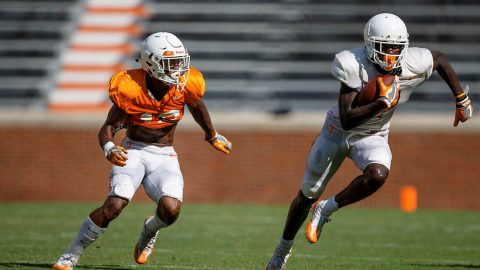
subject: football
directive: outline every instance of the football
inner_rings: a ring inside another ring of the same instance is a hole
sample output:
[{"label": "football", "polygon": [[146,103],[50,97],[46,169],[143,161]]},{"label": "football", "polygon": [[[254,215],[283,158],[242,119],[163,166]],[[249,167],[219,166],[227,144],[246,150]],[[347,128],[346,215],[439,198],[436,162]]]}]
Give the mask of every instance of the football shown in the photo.
[{"label": "football", "polygon": [[[375,77],[375,78],[371,80],[362,88],[357,96],[357,103],[356,101],[357,106],[361,106],[372,103],[373,102],[377,100],[379,96],[379,90],[378,79],[381,77]],[[386,75],[382,77],[383,83],[388,86],[392,84],[395,80],[395,76],[391,75]]]}]

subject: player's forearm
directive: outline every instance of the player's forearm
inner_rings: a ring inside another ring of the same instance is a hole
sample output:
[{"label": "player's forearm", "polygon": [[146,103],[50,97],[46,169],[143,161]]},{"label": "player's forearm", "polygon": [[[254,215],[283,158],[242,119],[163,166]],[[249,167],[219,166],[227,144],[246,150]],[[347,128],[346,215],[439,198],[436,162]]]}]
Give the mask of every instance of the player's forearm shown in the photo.
[{"label": "player's forearm", "polygon": [[374,116],[382,110],[385,109],[385,103],[378,100],[374,102],[360,107],[344,109],[340,109],[340,121],[343,129],[348,130],[356,127]]},{"label": "player's forearm", "polygon": [[443,80],[445,81],[451,90],[455,97],[463,93],[463,90],[461,86],[457,75],[453,68],[446,57],[441,53],[435,50],[432,54],[434,58],[434,67]]},{"label": "player's forearm", "polygon": [[104,124],[100,129],[98,135],[98,136],[99,145],[102,147],[107,143],[111,141],[113,141],[115,128],[114,126],[106,124]]},{"label": "player's forearm", "polygon": [[209,115],[207,111],[207,113],[201,112],[192,113],[194,119],[204,131],[205,133],[205,138],[207,139],[211,138],[215,135],[215,131]]},{"label": "player's forearm", "polygon": [[200,99],[199,101],[192,104],[188,104],[189,111],[190,111],[194,119],[204,131],[205,133],[205,139],[207,140],[214,137],[215,135],[215,130],[213,127],[210,116],[208,110],[205,105]]},{"label": "player's forearm", "polygon": [[105,122],[100,129],[98,134],[98,138],[99,144],[103,147],[106,143],[114,141],[112,140],[117,130],[123,123],[127,116],[125,112],[115,105],[112,105],[111,109],[110,109]]}]

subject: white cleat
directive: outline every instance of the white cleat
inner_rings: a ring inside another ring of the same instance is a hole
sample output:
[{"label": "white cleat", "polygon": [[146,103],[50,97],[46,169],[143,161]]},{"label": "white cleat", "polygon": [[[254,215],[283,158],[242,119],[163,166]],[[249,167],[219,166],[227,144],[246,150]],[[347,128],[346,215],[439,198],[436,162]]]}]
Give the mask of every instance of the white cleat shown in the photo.
[{"label": "white cleat", "polygon": [[72,255],[68,254],[64,254],[54,263],[51,269],[60,270],[73,270],[75,266],[77,263],[77,259],[75,259]]},{"label": "white cleat", "polygon": [[286,268],[286,264],[292,252],[292,248],[286,251],[279,250],[278,247],[277,247],[268,265],[267,266],[266,270],[285,270]]},{"label": "white cleat", "polygon": [[332,212],[327,211],[324,209],[327,199],[322,201],[317,201],[312,207],[312,218],[308,223],[306,227],[306,236],[307,240],[311,243],[316,243],[320,237],[323,227],[327,223],[331,221],[330,216]]},{"label": "white cleat", "polygon": [[154,237],[149,237],[146,232],[146,223],[152,219],[153,219],[153,216],[146,218],[145,220],[142,232],[136,245],[134,249],[134,256],[136,263],[141,264],[145,264],[147,261],[149,257],[153,252],[157,235],[158,235],[158,231],[152,236]]}]

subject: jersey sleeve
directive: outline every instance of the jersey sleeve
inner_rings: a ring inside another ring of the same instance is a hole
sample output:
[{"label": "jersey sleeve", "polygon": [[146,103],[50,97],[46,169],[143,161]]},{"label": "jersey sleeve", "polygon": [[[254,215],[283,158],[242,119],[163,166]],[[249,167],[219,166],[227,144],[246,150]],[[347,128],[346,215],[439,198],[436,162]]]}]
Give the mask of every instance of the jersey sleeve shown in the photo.
[{"label": "jersey sleeve", "polygon": [[111,101],[123,110],[128,112],[131,106],[131,100],[138,96],[141,92],[141,88],[138,84],[132,77],[135,74],[131,74],[127,71],[122,71],[113,75],[110,80],[109,85],[109,97]]},{"label": "jersey sleeve", "polygon": [[405,62],[410,70],[416,74],[424,74],[427,79],[432,75],[433,71],[433,58],[432,54],[430,50],[425,48],[412,47],[407,49],[409,51],[406,55],[407,58]]},{"label": "jersey sleeve", "polygon": [[358,75],[358,64],[355,60],[354,55],[349,51],[343,51],[336,54],[331,66],[331,73],[335,78],[343,83],[349,87],[353,89],[360,89],[362,85],[362,81]]},{"label": "jersey sleeve", "polygon": [[201,72],[197,69],[191,66],[190,69],[189,76],[184,90],[185,92],[185,99],[187,103],[191,103],[197,101],[203,97],[205,92],[205,81],[203,76]]},{"label": "jersey sleeve", "polygon": [[123,75],[124,77],[124,73],[123,71],[115,74],[111,77],[109,84],[109,97],[112,102],[116,105],[119,106],[119,104],[121,100],[120,95],[120,91],[119,86],[121,83]]}]

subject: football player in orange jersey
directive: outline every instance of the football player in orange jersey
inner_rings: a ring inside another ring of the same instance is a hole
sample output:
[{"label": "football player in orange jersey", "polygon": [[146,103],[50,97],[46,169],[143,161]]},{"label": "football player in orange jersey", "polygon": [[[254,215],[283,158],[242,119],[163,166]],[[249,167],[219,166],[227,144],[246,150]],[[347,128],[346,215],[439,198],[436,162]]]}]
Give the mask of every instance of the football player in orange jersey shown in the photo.
[{"label": "football player in orange jersey", "polygon": [[[466,121],[472,116],[473,110],[466,88],[462,89],[457,75],[444,55],[437,51],[431,51],[425,48],[409,47],[409,36],[405,23],[397,16],[388,12],[373,16],[364,26],[364,38],[365,46],[339,52],[331,65],[331,73],[340,83],[338,104],[328,111],[323,128],[310,149],[302,183],[299,191],[291,204],[282,235],[268,264],[267,270],[284,270],[290,256],[295,236],[307,217],[310,208],[312,214],[305,231],[308,243],[316,243],[319,239],[324,225],[329,222],[332,214],[339,209],[364,199],[378,190],[385,182],[389,175],[392,156],[388,143],[390,120],[394,113],[397,105],[405,103],[413,91],[430,77],[434,71],[438,72],[450,88],[456,102],[454,126]],[[350,184],[337,194],[325,200],[318,200],[329,182],[348,156],[361,172]],[[385,75],[395,76],[395,82],[388,86],[380,80],[379,98],[361,106],[355,104],[360,91],[365,84]]]},{"label": "football player in orange jersey", "polygon": [[[218,150],[229,155],[233,144],[214,130],[207,108],[202,99],[205,89],[205,83],[201,72],[189,65],[190,57],[182,43],[174,34],[163,32],[159,32],[148,36],[142,44],[140,62],[143,68],[122,71],[114,75],[110,80],[109,95],[113,104],[104,123],[99,132],[98,139],[107,159],[113,164],[111,175],[111,185],[109,194],[103,205],[91,212],[85,219],[76,238],[68,249],[53,265],[51,269],[68,270],[73,269],[83,251],[105,231],[109,223],[119,215],[132,198],[138,187],[142,184],[147,194],[157,205],[155,214],[144,221],[141,234],[134,248],[134,259],[139,264],[145,264],[153,251],[158,231],[174,223],[179,216],[183,195],[183,179],[176,153],[172,145],[177,124],[183,116],[186,104],[194,119],[205,132],[205,140]],[[126,136],[121,146],[113,144],[114,134],[122,128],[126,128]]]}]

